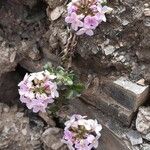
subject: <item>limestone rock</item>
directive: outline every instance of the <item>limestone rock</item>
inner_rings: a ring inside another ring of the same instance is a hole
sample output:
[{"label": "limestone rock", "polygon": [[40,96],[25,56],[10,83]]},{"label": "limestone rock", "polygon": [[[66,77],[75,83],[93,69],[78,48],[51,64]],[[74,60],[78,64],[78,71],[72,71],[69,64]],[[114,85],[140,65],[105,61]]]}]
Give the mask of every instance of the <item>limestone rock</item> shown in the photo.
[{"label": "limestone rock", "polygon": [[[19,149],[30,150],[37,149],[37,144],[38,142],[41,147],[41,142],[39,139],[41,135],[41,129],[35,127],[31,129],[30,126],[28,117],[25,117],[25,114],[14,107],[9,107],[5,104],[1,103],[0,106],[0,110],[1,108],[3,109],[0,114],[0,149],[10,149],[14,150]],[[7,107],[8,111],[6,112],[5,110]]]},{"label": "limestone rock", "polygon": [[114,46],[110,45],[109,45],[103,49],[105,53],[106,56],[112,54],[115,50]]},{"label": "limestone rock", "polygon": [[146,134],[150,133],[150,107],[143,107],[139,108],[139,110],[136,121],[136,129],[140,132],[144,134]]},{"label": "limestone rock", "polygon": [[[65,13],[65,8],[63,6],[59,6],[57,7],[53,10],[50,12],[50,20],[54,21],[55,20],[56,20],[61,16],[64,11]],[[49,10],[49,9],[48,8],[48,10]],[[48,13],[49,15],[49,12]]]},{"label": "limestone rock", "polygon": [[150,133],[147,134],[142,136],[144,140],[145,139],[147,139],[145,140],[150,141]]},{"label": "limestone rock", "polygon": [[141,149],[139,150],[150,150],[150,144],[143,144],[142,146],[141,144]]},{"label": "limestone rock", "polygon": [[38,0],[33,0],[27,1],[29,0],[23,0],[24,5],[26,5],[30,7],[31,8],[32,8],[37,4]]},{"label": "limestone rock", "polygon": [[120,77],[120,78],[114,81],[115,82],[105,83],[104,86],[104,91],[109,95],[112,97],[119,103],[125,107],[131,110],[136,111],[138,107],[146,101],[148,97],[149,91],[149,86],[142,86],[135,83],[131,81],[124,77]]},{"label": "limestone rock", "polygon": [[150,8],[145,8],[144,11],[144,15],[148,17],[150,17]]},{"label": "limestone rock", "polygon": [[56,125],[56,124],[52,118],[51,116],[50,116],[46,113],[39,112],[39,116],[46,122],[48,126],[53,127],[57,126]]},{"label": "limestone rock", "polygon": [[51,9],[54,9],[58,6],[62,5],[65,1],[66,0],[46,0],[46,1]]},{"label": "limestone rock", "polygon": [[127,136],[130,141],[132,145],[138,145],[143,143],[143,140],[141,134],[136,131],[132,130],[128,132],[127,135]]},{"label": "limestone rock", "polygon": [[49,128],[47,129],[46,129],[42,135],[42,140],[44,144],[45,149],[48,150],[67,150],[66,146],[61,141],[62,135],[63,137],[61,129],[57,128]]},{"label": "limestone rock", "polygon": [[[16,62],[14,54],[16,51],[15,49],[7,47],[6,44],[6,42],[3,42],[0,46],[0,69],[1,67],[0,71],[0,75],[3,73],[7,72],[14,71],[17,64],[17,62]],[[13,58],[12,60],[12,56],[13,54]]]}]

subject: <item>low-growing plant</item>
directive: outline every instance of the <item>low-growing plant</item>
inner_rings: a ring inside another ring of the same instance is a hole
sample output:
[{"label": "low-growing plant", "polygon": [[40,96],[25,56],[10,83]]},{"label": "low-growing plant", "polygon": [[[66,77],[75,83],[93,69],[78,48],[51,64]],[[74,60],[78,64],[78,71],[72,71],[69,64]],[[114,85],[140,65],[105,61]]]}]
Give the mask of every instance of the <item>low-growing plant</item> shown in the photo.
[{"label": "low-growing plant", "polygon": [[97,120],[90,119],[86,119],[86,116],[77,115],[73,115],[65,124],[64,134],[63,139],[62,141],[67,144],[69,149],[72,150],[91,150],[93,148],[97,148],[98,146],[98,140],[100,137],[101,136],[100,131],[102,130],[102,126],[99,124],[98,124]]},{"label": "low-growing plant", "polygon": [[108,13],[110,13],[112,10],[113,9],[107,6],[106,5],[107,1],[105,0],[73,0],[68,4],[67,11],[67,16],[65,19],[66,22],[71,25],[71,29],[75,31],[77,35],[79,35],[86,34],[90,36],[94,35],[94,32],[93,32],[102,22],[106,22],[106,18],[105,14]]},{"label": "low-growing plant", "polygon": [[39,72],[35,73],[26,74],[23,80],[18,84],[19,88],[20,100],[23,104],[24,102],[28,108],[29,109],[31,109],[36,113],[40,111],[42,112],[46,112],[46,109],[50,108],[49,111],[55,112],[62,105],[67,103],[69,99],[79,96],[84,89],[84,88],[83,84],[81,84],[73,72],[74,71],[67,71],[62,67],[53,67],[53,66],[49,64],[44,66],[44,71]]}]

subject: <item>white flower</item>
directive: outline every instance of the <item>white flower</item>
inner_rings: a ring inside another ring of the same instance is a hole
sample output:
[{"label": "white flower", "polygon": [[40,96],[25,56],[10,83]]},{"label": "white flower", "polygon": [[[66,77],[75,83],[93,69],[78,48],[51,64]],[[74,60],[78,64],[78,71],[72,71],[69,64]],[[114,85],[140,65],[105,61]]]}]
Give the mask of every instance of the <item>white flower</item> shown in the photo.
[{"label": "white flower", "polygon": [[53,80],[57,77],[54,75],[50,74],[50,72],[46,70],[44,71],[46,72],[44,72],[47,77],[52,80]]},{"label": "white flower", "polygon": [[89,120],[81,119],[79,121],[78,119],[78,124],[83,126],[87,129],[85,130],[89,130],[88,131],[92,129],[91,126],[91,124],[87,121]]},{"label": "white flower", "polygon": [[37,113],[38,111],[45,112],[46,110],[47,105],[54,102],[54,98],[60,97],[59,96],[59,94],[57,90],[57,85],[55,81],[52,80],[56,78],[54,75],[50,75],[50,74],[47,70],[45,71],[38,72],[36,73],[26,74],[23,80],[17,85],[21,88],[19,88],[20,100],[21,102],[26,104],[26,105],[29,109],[33,109],[33,112]]},{"label": "white flower", "polygon": [[93,124],[93,127],[92,127],[94,131],[95,131],[97,135],[100,135],[100,131],[102,130],[102,126],[99,124],[98,123],[96,119]]},{"label": "white flower", "polygon": [[85,116],[83,116],[83,117],[79,115],[73,115],[70,119],[70,120],[65,123],[66,127],[65,128],[63,140],[68,146],[70,150],[91,150],[93,148],[97,148],[98,146],[98,140],[100,137],[100,131],[102,130],[102,126],[99,124],[98,124],[97,120],[88,119],[84,119],[87,117]]}]

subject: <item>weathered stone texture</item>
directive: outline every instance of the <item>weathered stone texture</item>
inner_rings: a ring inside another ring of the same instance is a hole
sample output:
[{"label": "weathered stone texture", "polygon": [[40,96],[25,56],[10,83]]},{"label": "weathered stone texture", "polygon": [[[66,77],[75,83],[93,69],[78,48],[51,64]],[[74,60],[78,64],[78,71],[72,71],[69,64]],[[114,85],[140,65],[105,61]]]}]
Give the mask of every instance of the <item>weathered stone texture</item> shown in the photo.
[{"label": "weathered stone texture", "polygon": [[139,110],[136,121],[136,129],[140,132],[144,134],[146,134],[150,133],[150,107],[143,107],[139,108]]},{"label": "weathered stone texture", "polygon": [[125,108],[115,101],[115,100],[104,93],[93,93],[88,91],[86,92],[82,95],[82,99],[86,102],[94,106],[103,112],[107,114],[113,118],[114,118],[120,121],[125,125],[129,126],[133,117],[134,113],[134,112]]},{"label": "weathered stone texture", "polygon": [[61,133],[63,133],[61,129],[57,128],[50,128],[46,129],[42,135],[41,141],[42,140],[44,144],[44,149],[47,150],[68,150],[65,144],[61,142],[63,141],[61,141],[63,134]]},{"label": "weathered stone texture", "polygon": [[112,82],[105,83],[103,87],[104,91],[109,95],[115,99],[113,100],[115,100],[123,106],[127,108],[128,109],[135,111],[137,110],[137,108],[147,100],[149,93],[149,86],[144,86],[138,85],[135,83],[134,83],[123,77],[122,77],[117,80]]}]

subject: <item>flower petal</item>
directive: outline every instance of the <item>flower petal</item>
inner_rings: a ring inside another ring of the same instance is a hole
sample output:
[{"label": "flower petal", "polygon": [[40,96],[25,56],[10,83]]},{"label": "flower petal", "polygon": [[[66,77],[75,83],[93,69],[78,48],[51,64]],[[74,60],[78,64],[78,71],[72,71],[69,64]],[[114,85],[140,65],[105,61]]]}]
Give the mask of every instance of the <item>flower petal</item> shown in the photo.
[{"label": "flower petal", "polygon": [[94,34],[93,30],[89,30],[91,29],[87,30],[86,31],[85,33],[90,36],[93,36]]}]

